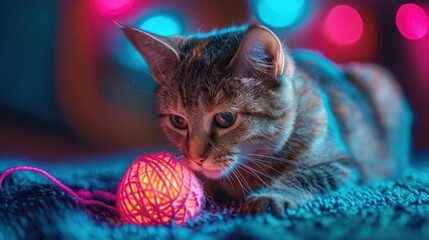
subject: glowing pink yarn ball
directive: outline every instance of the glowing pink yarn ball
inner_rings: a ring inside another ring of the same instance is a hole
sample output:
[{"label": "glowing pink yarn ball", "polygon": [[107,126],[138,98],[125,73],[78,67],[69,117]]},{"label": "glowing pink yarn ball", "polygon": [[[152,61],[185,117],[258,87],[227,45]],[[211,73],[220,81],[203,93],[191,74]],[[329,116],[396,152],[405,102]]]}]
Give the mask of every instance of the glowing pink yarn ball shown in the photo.
[{"label": "glowing pink yarn ball", "polygon": [[123,177],[119,185],[117,195],[117,205],[121,218],[128,223],[151,225],[168,223],[172,220],[177,224],[184,223],[202,209],[204,202],[203,188],[193,173],[181,164],[176,158],[169,154],[162,153],[157,154],[143,155],[137,158],[135,162],[130,165]]}]

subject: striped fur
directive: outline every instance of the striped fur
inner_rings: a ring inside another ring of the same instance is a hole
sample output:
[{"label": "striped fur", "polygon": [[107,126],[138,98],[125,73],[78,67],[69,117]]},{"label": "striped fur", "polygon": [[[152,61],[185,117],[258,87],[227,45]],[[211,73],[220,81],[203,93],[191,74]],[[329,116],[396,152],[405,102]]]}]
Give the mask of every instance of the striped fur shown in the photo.
[{"label": "striped fur", "polygon": [[[268,29],[256,26],[265,36],[253,41],[256,32],[248,34],[255,26],[228,29],[203,36],[176,37],[165,39],[122,25],[124,32],[137,47],[144,57],[150,58],[152,72],[158,72],[160,86],[157,91],[157,111],[165,134],[182,150],[184,163],[197,172],[204,183],[206,192],[219,200],[227,198],[247,198],[242,213],[258,213],[269,211],[279,217],[287,207],[298,207],[316,197],[342,187],[398,175],[406,165],[409,148],[409,139],[411,119],[408,107],[398,86],[391,75],[378,66],[354,63],[341,69],[319,55],[305,51],[290,53],[278,40]],[[223,112],[233,112],[238,114],[235,122],[230,128],[221,128],[214,123],[214,115]],[[188,129],[177,129],[170,122],[171,114],[183,117],[187,122]],[[160,40],[162,44],[152,43],[148,46],[161,46],[159,50],[145,46],[145,41]],[[179,56],[177,60],[166,61],[165,56]],[[196,163],[195,158],[201,159],[201,165]]]}]

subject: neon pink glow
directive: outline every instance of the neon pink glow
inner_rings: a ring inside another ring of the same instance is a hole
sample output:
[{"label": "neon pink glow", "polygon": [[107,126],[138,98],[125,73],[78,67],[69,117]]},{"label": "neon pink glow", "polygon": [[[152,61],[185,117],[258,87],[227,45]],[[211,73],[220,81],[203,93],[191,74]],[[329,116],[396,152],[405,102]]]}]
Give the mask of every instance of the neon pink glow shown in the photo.
[{"label": "neon pink glow", "polygon": [[358,41],[361,37],[363,33],[363,23],[362,18],[358,12],[353,7],[346,5],[337,5],[329,11],[326,21],[326,29],[331,39],[339,44],[348,45],[352,44]]},{"label": "neon pink glow", "polygon": [[95,0],[95,5],[99,12],[106,15],[117,15],[125,12],[130,9],[133,5],[135,1],[136,0]]},{"label": "neon pink glow", "polygon": [[[427,49],[425,50],[429,50],[429,34],[426,34],[425,36],[420,39],[419,40],[421,45],[425,48]],[[425,53],[425,51],[422,52]]]},{"label": "neon pink glow", "polygon": [[427,34],[429,25],[428,21],[428,17],[422,8],[415,4],[405,4],[400,7],[397,12],[396,17],[396,24],[399,31],[404,37],[410,40],[416,40],[422,38]]}]

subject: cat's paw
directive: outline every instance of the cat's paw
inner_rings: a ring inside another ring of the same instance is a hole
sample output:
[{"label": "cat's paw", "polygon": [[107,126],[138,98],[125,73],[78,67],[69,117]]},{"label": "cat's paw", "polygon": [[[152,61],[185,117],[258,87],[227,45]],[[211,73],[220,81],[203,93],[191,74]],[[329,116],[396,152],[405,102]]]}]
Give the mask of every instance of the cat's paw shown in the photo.
[{"label": "cat's paw", "polygon": [[298,208],[298,203],[284,194],[273,192],[267,192],[265,193],[253,193],[247,197],[241,209],[241,214],[261,214],[265,212],[271,213],[277,217],[284,217],[285,209],[290,208]]}]

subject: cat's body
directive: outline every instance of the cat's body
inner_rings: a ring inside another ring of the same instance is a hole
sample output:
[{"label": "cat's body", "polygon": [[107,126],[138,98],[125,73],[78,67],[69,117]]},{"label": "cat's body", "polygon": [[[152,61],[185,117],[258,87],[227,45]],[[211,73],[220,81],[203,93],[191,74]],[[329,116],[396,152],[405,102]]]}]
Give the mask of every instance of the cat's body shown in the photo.
[{"label": "cat's body", "polygon": [[161,123],[167,135],[182,151],[185,164],[200,174],[207,192],[214,197],[247,198],[243,208],[243,213],[258,213],[268,211],[278,216],[288,207],[298,207],[320,195],[345,186],[397,175],[406,167],[409,148],[410,115],[409,110],[400,90],[389,73],[374,65],[350,64],[341,69],[317,54],[302,51],[290,54],[271,31],[257,24],[253,24],[247,28],[225,31],[210,35],[184,38],[177,36],[165,38],[121,25],[125,34],[142,54],[151,67],[153,76],[160,84],[157,94],[157,108]]}]

